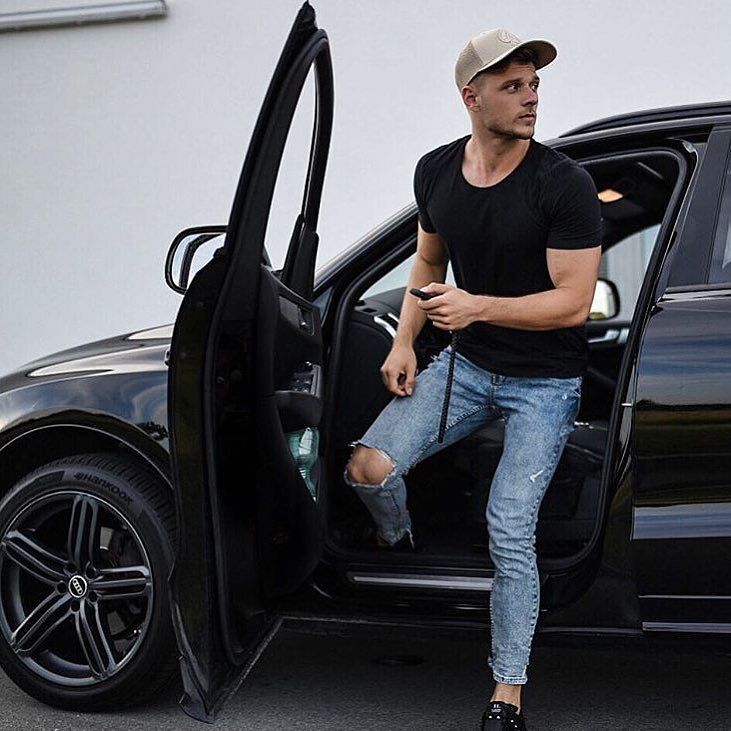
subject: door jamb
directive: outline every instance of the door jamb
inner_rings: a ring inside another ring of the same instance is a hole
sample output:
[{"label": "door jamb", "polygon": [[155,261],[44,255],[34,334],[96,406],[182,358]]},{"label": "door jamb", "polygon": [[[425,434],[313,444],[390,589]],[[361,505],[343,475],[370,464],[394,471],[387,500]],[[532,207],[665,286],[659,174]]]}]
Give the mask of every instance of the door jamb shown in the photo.
[{"label": "door jamb", "polygon": [[[688,202],[687,193],[698,164],[691,167],[679,151],[669,146],[655,146],[636,150],[613,151],[583,158],[577,155],[577,160],[582,166],[592,163],[630,158],[645,158],[650,154],[672,155],[679,167],[678,176],[661,223],[630,324],[630,330],[620,368],[608,426],[608,440],[602,467],[599,508],[592,536],[585,547],[572,556],[559,559],[544,559],[538,563],[542,573],[561,573],[576,567],[589,557],[600,545],[611,504],[608,493],[612,474],[620,474],[623,462],[629,457],[632,433],[628,432],[624,452],[615,461],[616,445],[625,408],[619,393],[634,393],[634,354],[640,340],[637,333],[644,330],[644,322],[650,308],[649,303],[667,254],[675,240],[675,226]],[[414,252],[404,254],[404,250],[410,250],[416,239],[416,233],[405,234],[399,243],[386,247],[385,242],[406,227],[399,226],[398,232],[389,230],[383,233],[383,240],[387,253],[365,271],[349,282],[343,291],[336,293],[328,304],[329,317],[334,321],[330,331],[328,374],[328,388],[326,400],[326,429],[330,430],[331,416],[334,411],[338,368],[342,363],[341,349],[350,313],[361,292],[380,277],[385,270],[402,262]],[[336,558],[343,554],[334,549],[326,538],[323,550]],[[330,470],[331,440],[327,439],[326,469]],[[415,230],[416,210],[404,223]],[[616,462],[618,466],[613,470],[609,467]]]}]

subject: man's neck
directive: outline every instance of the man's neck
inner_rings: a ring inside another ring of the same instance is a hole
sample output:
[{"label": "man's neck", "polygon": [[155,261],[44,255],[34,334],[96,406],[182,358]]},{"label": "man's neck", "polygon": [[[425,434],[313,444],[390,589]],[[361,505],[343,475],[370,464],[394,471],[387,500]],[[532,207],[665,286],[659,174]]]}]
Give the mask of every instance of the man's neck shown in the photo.
[{"label": "man's neck", "polygon": [[463,163],[472,174],[480,179],[487,181],[497,177],[504,177],[517,167],[527,153],[530,145],[531,139],[517,139],[500,136],[486,130],[473,128],[471,137],[466,144]]}]

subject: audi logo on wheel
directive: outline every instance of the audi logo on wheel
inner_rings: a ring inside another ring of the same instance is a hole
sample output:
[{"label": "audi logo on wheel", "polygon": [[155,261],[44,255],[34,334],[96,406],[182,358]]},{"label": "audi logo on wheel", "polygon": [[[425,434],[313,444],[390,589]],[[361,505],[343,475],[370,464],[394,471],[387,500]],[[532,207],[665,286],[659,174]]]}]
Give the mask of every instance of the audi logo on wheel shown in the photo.
[{"label": "audi logo on wheel", "polygon": [[68,587],[69,593],[75,598],[81,598],[86,594],[88,586],[85,578],[79,575],[75,575],[69,580]]}]

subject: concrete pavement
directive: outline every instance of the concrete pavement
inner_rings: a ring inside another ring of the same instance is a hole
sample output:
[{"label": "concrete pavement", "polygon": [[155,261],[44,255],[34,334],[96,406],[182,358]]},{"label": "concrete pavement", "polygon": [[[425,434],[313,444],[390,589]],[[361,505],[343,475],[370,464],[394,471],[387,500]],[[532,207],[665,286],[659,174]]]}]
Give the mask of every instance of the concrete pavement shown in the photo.
[{"label": "concrete pavement", "polygon": [[[446,636],[441,631],[300,622],[283,626],[212,728],[193,721],[177,710],[178,687],[174,687],[150,704],[121,713],[85,715],[54,710],[28,697],[0,673],[0,729],[18,731],[200,731],[204,729],[254,731],[431,731],[478,731],[482,711],[492,687],[485,661],[487,648],[481,636],[470,634]],[[731,700],[728,687],[730,653],[717,644],[691,648],[671,642],[586,641],[579,646],[559,639],[540,637],[535,643],[523,703],[530,731],[581,731],[605,729],[731,729]]]}]

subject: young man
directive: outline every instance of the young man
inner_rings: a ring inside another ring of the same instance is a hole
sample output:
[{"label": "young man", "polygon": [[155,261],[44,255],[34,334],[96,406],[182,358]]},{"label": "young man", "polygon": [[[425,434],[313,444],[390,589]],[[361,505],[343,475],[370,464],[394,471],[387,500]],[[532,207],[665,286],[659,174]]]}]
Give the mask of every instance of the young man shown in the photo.
[{"label": "young man", "polygon": [[[539,582],[535,553],[535,530],[538,510],[575,421],[588,354],[584,325],[593,299],[601,253],[601,217],[596,188],[589,174],[570,158],[533,140],[540,83],[536,71],[556,58],[556,47],[542,39],[523,42],[505,29],[493,29],[474,37],[458,56],[454,77],[471,120],[472,133],[422,155],[415,168],[414,185],[419,221],[416,258],[411,271],[394,344],[380,371],[394,397],[355,446],[344,475],[368,508],[378,528],[377,545],[394,551],[415,548],[403,476],[413,465],[497,418],[505,419],[504,451],[492,481],[486,513],[490,554],[495,570],[490,600],[492,646],[488,660],[496,685],[482,722],[482,729],[526,729],[520,700],[539,606]],[[454,379],[443,443],[437,437],[451,344],[417,377],[413,342],[428,318],[439,329],[457,332]],[[447,261],[452,261],[457,288],[444,284]],[[437,295],[427,300],[418,299],[408,292],[414,286]]]}]

